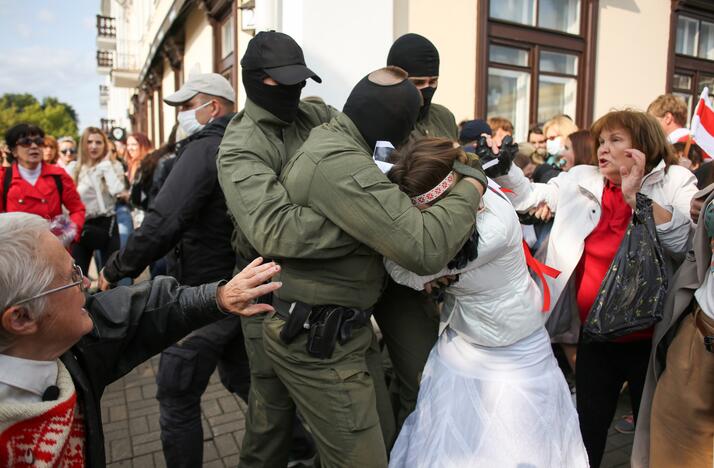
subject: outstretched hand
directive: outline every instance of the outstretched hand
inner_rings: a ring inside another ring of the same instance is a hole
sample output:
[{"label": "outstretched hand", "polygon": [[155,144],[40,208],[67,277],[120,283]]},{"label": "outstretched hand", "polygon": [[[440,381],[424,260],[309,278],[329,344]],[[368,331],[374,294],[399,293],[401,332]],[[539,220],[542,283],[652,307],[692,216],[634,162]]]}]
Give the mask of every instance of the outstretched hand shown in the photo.
[{"label": "outstretched hand", "polygon": [[621,184],[621,188],[624,199],[634,211],[636,203],[636,195],[640,190],[645,171],[646,157],[642,152],[636,149],[626,149],[624,154],[633,159],[634,165],[630,168],[620,167]]},{"label": "outstretched hand", "polygon": [[280,266],[273,262],[263,264],[263,259],[259,257],[254,260],[226,284],[217,289],[217,302],[222,310],[234,314],[244,316],[251,316],[259,313],[270,312],[274,310],[270,304],[254,304],[252,300],[277,290],[282,286],[282,282],[275,282],[265,283],[280,271]]}]

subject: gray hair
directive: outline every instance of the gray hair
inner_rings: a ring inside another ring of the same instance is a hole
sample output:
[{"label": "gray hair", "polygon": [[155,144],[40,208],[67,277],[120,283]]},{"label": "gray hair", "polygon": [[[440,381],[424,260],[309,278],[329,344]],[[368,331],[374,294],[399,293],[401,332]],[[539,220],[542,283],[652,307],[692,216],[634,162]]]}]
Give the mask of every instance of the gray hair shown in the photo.
[{"label": "gray hair", "polygon": [[[38,256],[38,250],[41,234],[49,232],[49,223],[38,215],[18,212],[0,213],[0,313],[18,302],[47,290],[54,279],[56,273],[52,265],[45,259]],[[24,304],[33,319],[39,318],[45,310],[47,303],[47,297],[42,297]],[[14,341],[16,337],[0,327],[0,353],[8,348]]]},{"label": "gray hair", "polygon": [[60,138],[57,141],[58,144],[65,142],[71,142],[75,147],[77,146],[76,142],[73,137],[69,136],[64,136]]}]

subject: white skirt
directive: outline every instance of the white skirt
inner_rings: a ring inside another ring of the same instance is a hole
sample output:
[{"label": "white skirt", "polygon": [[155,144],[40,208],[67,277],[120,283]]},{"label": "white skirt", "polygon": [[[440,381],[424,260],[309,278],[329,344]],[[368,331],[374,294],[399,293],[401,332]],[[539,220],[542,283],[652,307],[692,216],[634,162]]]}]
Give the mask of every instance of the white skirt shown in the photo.
[{"label": "white skirt", "polygon": [[423,373],[416,409],[406,420],[391,453],[389,467],[494,467],[503,468],[588,467],[588,460],[580,432],[578,419],[568,386],[553,355],[548,334],[543,327],[533,334],[512,345],[504,347],[483,347],[468,343],[448,328],[431,351]]}]

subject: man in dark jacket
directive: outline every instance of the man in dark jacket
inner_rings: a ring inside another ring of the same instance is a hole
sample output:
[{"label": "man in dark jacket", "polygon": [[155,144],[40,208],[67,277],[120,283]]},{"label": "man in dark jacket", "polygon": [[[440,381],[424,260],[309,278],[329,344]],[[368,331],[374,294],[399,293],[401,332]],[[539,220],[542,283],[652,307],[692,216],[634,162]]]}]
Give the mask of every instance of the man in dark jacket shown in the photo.
[{"label": "man in dark jacket", "polygon": [[[136,277],[151,263],[173,250],[174,261],[170,262],[168,273],[184,285],[195,285],[230,278],[236,265],[236,256],[230,243],[233,230],[222,190],[217,181],[216,156],[227,125],[233,116],[234,91],[228,81],[218,73],[195,74],[175,93],[164,99],[166,103],[179,107],[178,122],[188,138],[181,142],[174,166],[148,211],[141,227],[132,234],[124,248],[109,259],[102,273],[107,282],[114,282],[123,277]],[[167,465],[174,467],[196,467],[202,465],[203,435],[200,417],[200,399],[217,364],[224,385],[247,401],[250,375],[239,318],[232,317],[197,331],[162,353],[157,380],[162,444]]]},{"label": "man in dark jacket", "polygon": [[193,330],[232,314],[249,315],[273,310],[265,304],[252,304],[252,299],[278,289],[279,283],[262,284],[280,270],[274,263],[261,265],[260,258],[226,284],[215,283],[194,287],[184,287],[168,277],[87,297],[81,292],[90,285],[61,243],[50,231],[47,221],[35,215],[24,213],[0,213],[0,285],[0,445],[0,466],[72,466],[105,467],[105,459],[100,400],[106,386],[124,375],[137,365]]}]

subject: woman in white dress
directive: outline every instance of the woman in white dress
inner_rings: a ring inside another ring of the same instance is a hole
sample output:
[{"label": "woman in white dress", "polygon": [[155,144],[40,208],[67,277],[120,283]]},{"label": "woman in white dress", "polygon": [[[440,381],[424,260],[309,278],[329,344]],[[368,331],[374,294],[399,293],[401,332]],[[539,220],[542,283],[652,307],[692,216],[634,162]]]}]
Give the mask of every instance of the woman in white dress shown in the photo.
[{"label": "woman in white dress", "polygon": [[[566,383],[553,355],[548,335],[544,327],[543,295],[529,274],[523,249],[521,228],[513,206],[494,183],[484,195],[477,219],[479,237],[477,258],[458,271],[446,268],[433,276],[419,276],[386,259],[385,266],[396,282],[421,291],[431,280],[449,275],[459,275],[459,279],[446,289],[438,341],[432,350],[423,372],[416,410],[407,419],[391,453],[390,467],[588,467],[587,457],[580,433],[577,415]],[[448,191],[459,176],[451,169],[455,160],[465,161],[466,155],[447,139],[427,138],[410,143],[399,152],[398,161],[388,175],[420,207],[426,207]]]}]

